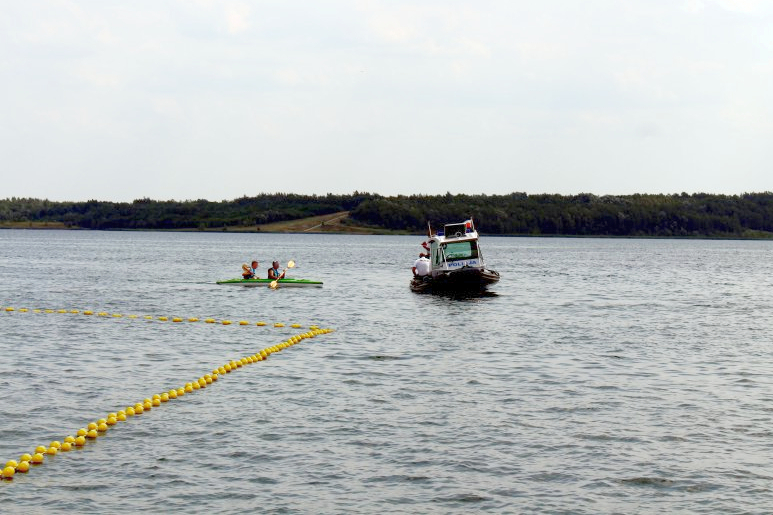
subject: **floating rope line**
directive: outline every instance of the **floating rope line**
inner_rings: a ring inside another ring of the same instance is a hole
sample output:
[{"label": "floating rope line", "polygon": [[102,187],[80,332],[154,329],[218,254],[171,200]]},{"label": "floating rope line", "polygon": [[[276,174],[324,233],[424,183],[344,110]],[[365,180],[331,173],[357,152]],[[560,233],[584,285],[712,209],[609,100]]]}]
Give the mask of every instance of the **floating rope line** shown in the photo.
[{"label": "floating rope line", "polygon": [[306,339],[333,332],[335,330],[316,328],[304,333],[298,334],[278,344],[263,349],[252,355],[228,362],[197,379],[177,388],[173,388],[166,392],[152,396],[118,411],[109,413],[106,417],[90,423],[76,432],[76,436],[68,435],[61,442],[57,440],[53,441],[47,446],[37,446],[33,454],[26,453],[21,455],[19,460],[9,460],[0,471],[0,478],[11,481],[16,473],[27,473],[33,467],[43,464],[46,456],[53,456],[61,452],[65,452],[82,447],[104,435],[115,426],[131,417],[137,416],[172,400],[178,399],[197,390],[203,389],[223,376],[244,366],[266,360],[270,355],[292,346]]},{"label": "floating rope line", "polygon": [[[163,322],[170,321],[174,323],[180,323],[184,322],[193,323],[201,321],[198,317],[189,317],[185,318],[181,317],[157,316],[146,315],[142,316],[134,314],[127,315],[116,313],[110,313],[102,311],[96,312],[90,310],[64,309],[52,310],[54,309],[37,309],[21,308],[17,309],[13,307],[0,307],[0,311],[24,313],[51,314],[55,313],[64,314],[81,314],[87,316],[93,316],[111,318],[121,318],[151,320]],[[224,319],[206,318],[202,321],[208,324],[231,325],[235,323],[232,320]],[[259,327],[270,326],[277,328],[285,327],[285,323],[280,322],[270,323],[262,321],[257,321],[253,324]],[[237,325],[244,326],[253,325],[251,321],[241,320]],[[294,323],[288,327],[297,328],[301,328],[302,324]],[[319,328],[315,325],[312,325],[308,328],[312,330]]]}]

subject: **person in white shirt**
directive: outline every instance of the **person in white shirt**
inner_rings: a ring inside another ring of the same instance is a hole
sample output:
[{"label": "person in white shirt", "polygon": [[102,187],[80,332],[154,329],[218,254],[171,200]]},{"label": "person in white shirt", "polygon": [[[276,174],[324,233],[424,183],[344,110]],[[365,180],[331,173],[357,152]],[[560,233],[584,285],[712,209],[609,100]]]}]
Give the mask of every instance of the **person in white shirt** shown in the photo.
[{"label": "person in white shirt", "polygon": [[417,258],[412,269],[414,276],[419,276],[417,277],[425,276],[430,274],[430,262],[426,254],[420,252],[418,260]]}]

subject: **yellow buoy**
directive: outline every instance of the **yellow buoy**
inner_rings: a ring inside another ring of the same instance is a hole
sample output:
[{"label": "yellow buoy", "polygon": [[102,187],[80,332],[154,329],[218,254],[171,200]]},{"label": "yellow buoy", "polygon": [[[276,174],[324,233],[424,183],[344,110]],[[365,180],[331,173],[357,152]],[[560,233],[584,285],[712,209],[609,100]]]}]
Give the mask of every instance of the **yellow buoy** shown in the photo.
[{"label": "yellow buoy", "polygon": [[210,324],[216,323],[215,322],[215,320],[211,318],[207,318],[206,320],[205,318],[205,323]]},{"label": "yellow buoy", "polygon": [[19,462],[24,462],[24,461],[28,462],[32,460],[32,456],[30,454],[24,453],[26,454],[22,454],[19,460]]},{"label": "yellow buoy", "polygon": [[53,447],[49,447],[46,451],[45,455],[46,454],[51,455],[56,455],[58,451],[58,449]]},{"label": "yellow buoy", "polygon": [[143,317],[144,319],[148,320],[152,320],[153,318],[152,316],[148,315],[147,315]]},{"label": "yellow buoy", "polygon": [[[191,383],[187,383],[184,387],[185,394],[186,393],[191,393],[193,390],[192,384]],[[179,394],[179,391],[178,392]]]},{"label": "yellow buoy", "polygon": [[94,422],[87,424],[87,429],[90,430],[96,430],[98,425],[98,424]]},{"label": "yellow buoy", "polygon": [[176,392],[178,397],[185,395],[186,391],[185,388],[181,387],[179,388],[178,388]]},{"label": "yellow buoy", "polygon": [[26,308],[23,308],[19,309],[19,312],[23,312],[24,313],[28,312],[28,309]]},{"label": "yellow buoy", "polygon": [[6,466],[2,471],[2,477],[6,479],[10,479],[14,476],[16,471],[15,467]]},{"label": "yellow buoy", "polygon": [[278,322],[274,324],[274,327],[279,328],[284,327],[284,323],[282,323]]},{"label": "yellow buoy", "polygon": [[242,320],[242,321],[239,322],[239,325],[244,326],[249,325],[251,324],[247,321]]},{"label": "yellow buoy", "polygon": [[5,310],[7,312],[11,312],[16,310],[12,307],[6,307]]},{"label": "yellow buoy", "polygon": [[152,405],[153,407],[157,407],[160,406],[161,402],[160,397],[159,399],[155,398],[152,401]]},{"label": "yellow buoy", "polygon": [[171,399],[176,399],[178,395],[177,392],[178,391],[173,389],[168,392],[168,398]]},{"label": "yellow buoy", "polygon": [[77,447],[81,447],[85,445],[86,441],[86,440],[85,436],[79,436],[75,438],[75,440],[74,445]]},{"label": "yellow buoy", "polygon": [[298,328],[302,327],[301,324],[299,324],[295,323],[290,326],[293,328]]},{"label": "yellow buoy", "polygon": [[192,318],[188,318],[188,322],[197,322],[199,319],[195,317],[190,317]]},{"label": "yellow buoy", "polygon": [[230,325],[232,322],[229,320],[224,320],[220,323],[222,323],[222,325]]},{"label": "yellow buoy", "polygon": [[266,322],[260,321],[256,323],[256,326],[266,326]]},{"label": "yellow buoy", "polygon": [[138,315],[132,314],[128,315],[128,318],[133,319],[139,318],[138,317]]},{"label": "yellow buoy", "polygon": [[69,313],[74,314],[78,314],[79,312],[79,310],[73,309],[69,311]]},{"label": "yellow buoy", "polygon": [[112,426],[116,424],[117,422],[117,416],[115,417],[108,417],[108,419],[106,421],[106,425],[108,426]]},{"label": "yellow buoy", "polygon": [[19,463],[18,467],[16,467],[16,471],[21,473],[25,473],[29,471],[30,466],[29,461],[23,461]]},{"label": "yellow buoy", "polygon": [[65,437],[64,442],[67,443],[74,443],[75,439],[72,435]]},{"label": "yellow buoy", "polygon": [[226,373],[229,373],[232,369],[230,363],[226,363],[223,367]]},{"label": "yellow buoy", "polygon": [[42,453],[35,453],[30,461],[33,464],[39,464],[43,463],[44,459],[44,457]]},{"label": "yellow buoy", "polygon": [[97,427],[97,431],[102,432],[106,432],[108,429],[108,425],[105,423],[99,423]]},{"label": "yellow buoy", "polygon": [[96,429],[92,430],[89,430],[87,434],[86,433],[86,438],[94,439],[98,437],[98,433]]},{"label": "yellow buoy", "polygon": [[196,381],[191,384],[193,390],[199,390],[201,387],[198,382],[199,381]]},{"label": "yellow buoy", "polygon": [[170,397],[168,393],[162,393],[159,398],[160,402],[168,402]]},{"label": "yellow buoy", "polygon": [[153,403],[150,401],[145,401],[142,406],[144,410],[151,410],[153,406]]},{"label": "yellow buoy", "polygon": [[126,408],[125,413],[128,416],[134,416],[136,413],[135,408],[130,406]]},{"label": "yellow buoy", "polygon": [[92,311],[87,310],[83,312],[83,315],[93,315],[93,311]]},{"label": "yellow buoy", "polygon": [[179,317],[176,317],[171,320],[175,323],[179,323],[183,321],[183,319]]},{"label": "yellow buoy", "polygon": [[139,403],[137,403],[134,407],[134,413],[138,415],[143,413],[144,412],[144,408],[143,404]]},{"label": "yellow buoy", "polygon": [[57,441],[52,441],[49,445],[49,447],[60,448],[61,446],[61,442]]},{"label": "yellow buoy", "polygon": [[39,446],[35,448],[35,453],[39,453],[42,454],[46,452],[47,448],[44,446]]},{"label": "yellow buoy", "polygon": [[71,450],[72,446],[72,443],[68,442],[64,442],[61,447],[60,449],[62,452],[66,452]]},{"label": "yellow buoy", "polygon": [[157,320],[162,321],[168,321],[168,317],[164,316],[161,316],[157,318],[159,319]]},{"label": "yellow buoy", "polygon": [[126,421],[127,419],[127,414],[124,412],[119,412],[116,418],[117,421]]}]

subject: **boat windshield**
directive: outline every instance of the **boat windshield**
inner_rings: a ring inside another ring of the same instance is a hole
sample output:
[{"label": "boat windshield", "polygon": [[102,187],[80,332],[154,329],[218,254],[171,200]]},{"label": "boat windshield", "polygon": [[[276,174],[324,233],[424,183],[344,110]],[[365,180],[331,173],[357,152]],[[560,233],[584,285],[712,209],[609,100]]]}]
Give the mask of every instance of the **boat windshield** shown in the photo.
[{"label": "boat windshield", "polygon": [[458,242],[452,242],[442,245],[444,252],[447,261],[452,261],[472,259],[478,258],[478,250],[477,241],[473,240]]}]

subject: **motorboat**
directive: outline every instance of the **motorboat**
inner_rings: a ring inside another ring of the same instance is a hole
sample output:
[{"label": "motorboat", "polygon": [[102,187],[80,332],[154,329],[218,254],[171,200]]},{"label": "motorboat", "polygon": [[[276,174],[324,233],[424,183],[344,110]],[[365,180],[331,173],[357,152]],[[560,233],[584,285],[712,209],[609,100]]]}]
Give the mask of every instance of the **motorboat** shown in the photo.
[{"label": "motorboat", "polygon": [[442,230],[433,231],[430,225],[428,232],[429,238],[425,245],[429,252],[430,270],[429,274],[421,276],[414,276],[410,283],[411,290],[415,292],[458,292],[481,291],[500,280],[499,272],[486,268],[478,241],[479,237],[471,218],[461,223],[445,224]]}]

